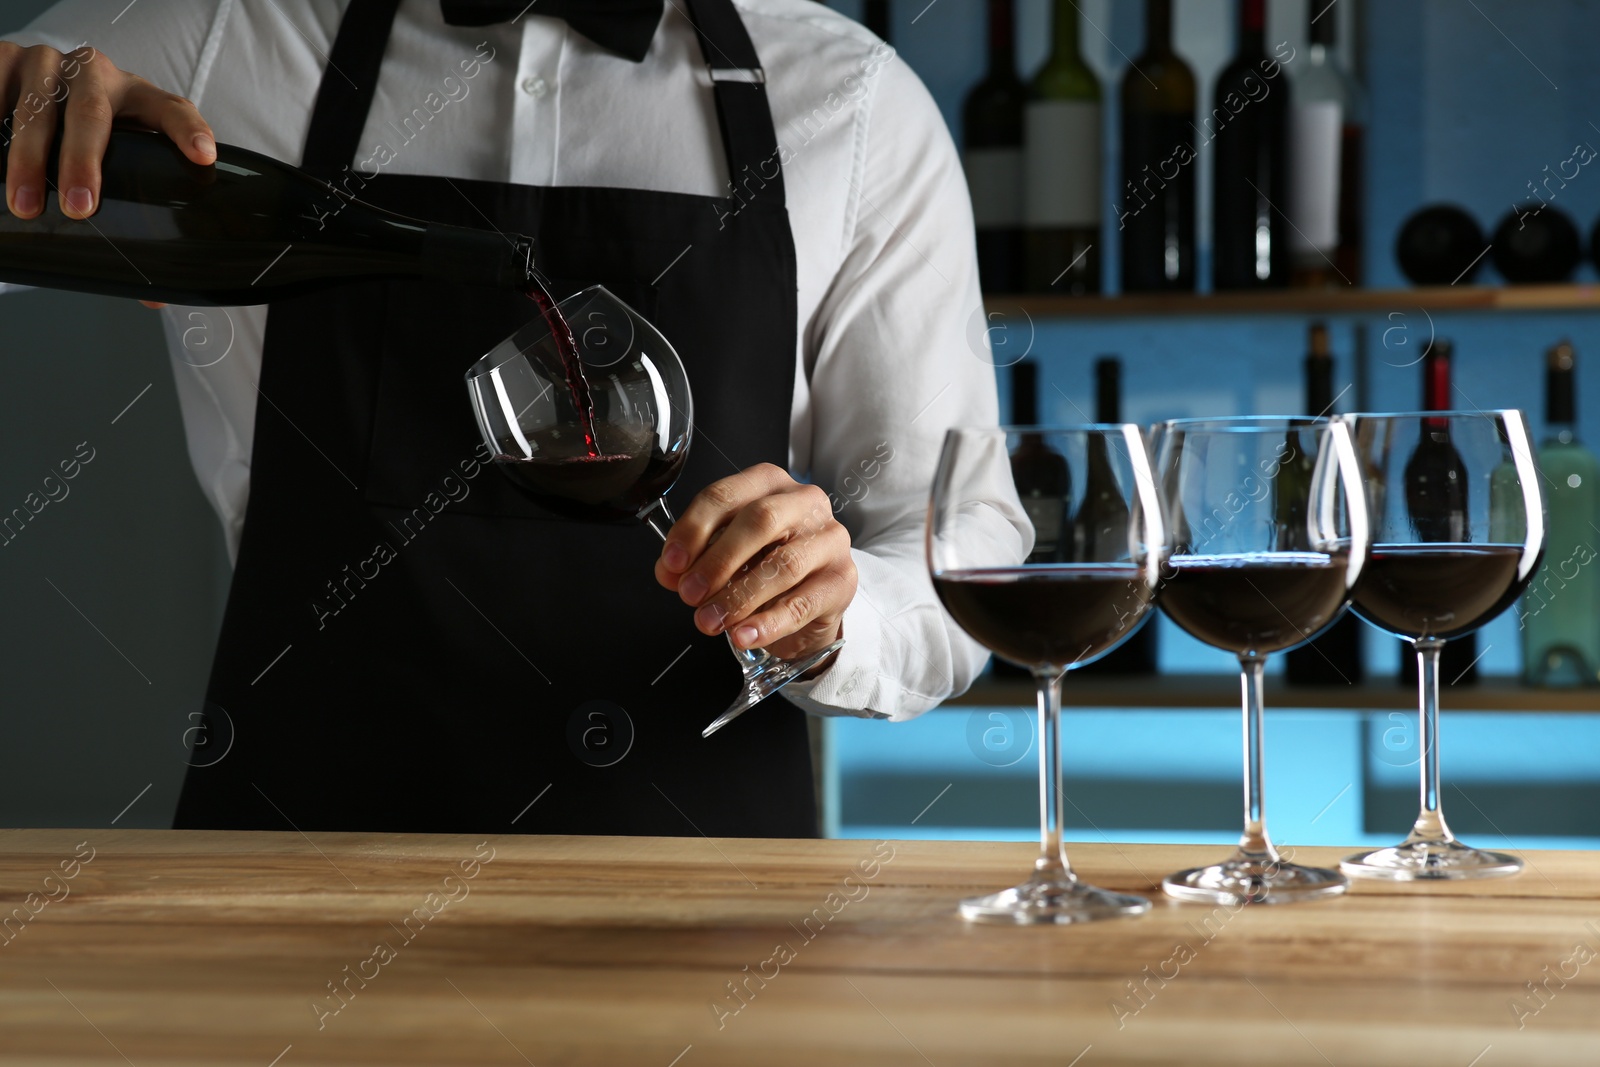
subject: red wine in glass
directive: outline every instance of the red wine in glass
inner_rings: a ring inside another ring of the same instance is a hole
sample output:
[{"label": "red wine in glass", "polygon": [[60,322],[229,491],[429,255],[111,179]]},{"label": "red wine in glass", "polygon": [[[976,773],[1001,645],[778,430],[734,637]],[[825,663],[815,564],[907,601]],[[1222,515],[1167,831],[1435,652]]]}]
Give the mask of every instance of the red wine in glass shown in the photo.
[{"label": "red wine in glass", "polygon": [[1534,570],[1519,579],[1518,572],[1526,551],[1522,545],[1483,543],[1375,544],[1356,590],[1355,611],[1378,628],[1411,638],[1450,639],[1473,630],[1496,615],[1520,594]]},{"label": "red wine in glass", "polygon": [[1026,667],[1066,664],[1083,665],[1113,648],[1148,611],[1156,595],[1138,563],[1040,564],[1013,568],[990,568],[947,571],[933,577],[934,588],[946,610],[968,633],[998,655]]},{"label": "red wine in glass", "polygon": [[[536,269],[530,267],[526,295],[537,305],[557,350],[571,399],[578,415],[588,457],[597,457],[601,455],[594,424],[594,404],[582,366],[574,333],[551,290],[549,279]],[[607,475],[594,475],[603,479]]]},{"label": "red wine in glass", "polygon": [[1203,556],[1173,557],[1172,574],[1162,592],[1163,609],[1188,632],[1207,643],[1237,654],[1264,655],[1295,647],[1313,638],[1339,616],[1349,597],[1347,553],[1273,553],[1254,556],[1248,554],[1210,558]]}]

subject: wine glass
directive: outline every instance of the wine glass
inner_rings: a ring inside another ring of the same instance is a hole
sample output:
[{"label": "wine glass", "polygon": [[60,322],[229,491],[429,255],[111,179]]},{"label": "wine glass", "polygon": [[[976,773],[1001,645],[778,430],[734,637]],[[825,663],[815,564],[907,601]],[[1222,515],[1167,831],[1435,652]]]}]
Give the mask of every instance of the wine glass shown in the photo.
[{"label": "wine glass", "polygon": [[[535,503],[559,516],[588,521],[643,521],[664,540],[674,521],[664,497],[682,470],[693,435],[693,403],[687,376],[673,348],[648,320],[601,286],[593,286],[550,306],[474,363],[465,378],[479,430],[498,468]],[[800,660],[781,659],[762,649],[739,649],[729,641],[743,674],[742,691],[725,712],[702,732],[706,736],[836,652],[843,640]]]},{"label": "wine glass", "polygon": [[1354,610],[1367,622],[1414,644],[1419,671],[1420,812],[1409,836],[1397,846],[1351,855],[1340,866],[1350,876],[1394,880],[1478,878],[1515,875],[1523,862],[1511,854],[1471,848],[1457,841],[1445,822],[1440,803],[1438,728],[1439,653],[1447,640],[1471,632],[1498,615],[1519,596],[1538,567],[1545,545],[1545,512],[1534,453],[1521,411],[1487,411],[1352,415],[1374,534],[1367,570],[1355,591]]},{"label": "wine glass", "polygon": [[1287,863],[1266,834],[1263,793],[1263,677],[1268,655],[1307,643],[1341,616],[1363,569],[1369,541],[1360,475],[1350,427],[1340,419],[1254,418],[1175,420],[1156,427],[1155,443],[1162,496],[1172,528],[1173,551],[1160,602],[1167,615],[1197,639],[1236,655],[1241,668],[1244,741],[1244,831],[1235,854],[1221,862],[1170,874],[1164,881],[1164,892],[1180,900],[1226,904],[1295,902],[1334,896],[1347,890],[1348,881],[1336,871]]},{"label": "wine glass", "polygon": [[[1002,657],[1032,671],[1038,689],[1041,849],[1031,877],[1018,886],[961,902],[960,914],[968,920],[1019,924],[1075,922],[1142,913],[1151,907],[1147,900],[1085,885],[1069,867],[1061,836],[1065,810],[1059,736],[1062,673],[1098,659],[1130,636],[1150,613],[1166,552],[1165,526],[1144,440],[1136,425],[1103,425],[1066,428],[957,428],[947,432],[931,493],[927,547],[932,582],[944,607],[968,634]],[[1013,521],[1031,520],[1036,536],[1029,562],[1019,563]]]}]

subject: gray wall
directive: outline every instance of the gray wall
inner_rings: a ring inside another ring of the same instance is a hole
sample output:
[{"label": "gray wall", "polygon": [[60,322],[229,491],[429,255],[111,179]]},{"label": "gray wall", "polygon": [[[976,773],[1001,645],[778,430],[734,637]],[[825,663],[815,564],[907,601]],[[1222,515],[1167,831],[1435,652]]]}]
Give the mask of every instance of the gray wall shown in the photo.
[{"label": "gray wall", "polygon": [[[199,710],[228,580],[227,559],[219,525],[200,492],[186,454],[173,380],[158,315],[134,303],[45,291],[0,295],[0,519],[21,508],[27,524],[14,519],[0,540],[0,794],[0,826],[168,826],[185,769],[190,713]],[[7,0],[0,15],[0,37],[50,5],[39,0]],[[60,463],[72,459],[83,441],[94,454],[69,482],[61,479]]]}]

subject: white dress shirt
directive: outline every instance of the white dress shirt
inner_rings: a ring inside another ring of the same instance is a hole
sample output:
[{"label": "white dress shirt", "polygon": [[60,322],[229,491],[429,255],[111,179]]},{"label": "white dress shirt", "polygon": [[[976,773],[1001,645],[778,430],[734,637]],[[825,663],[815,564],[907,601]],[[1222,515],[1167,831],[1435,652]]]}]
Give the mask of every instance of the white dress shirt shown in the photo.
[{"label": "white dress shirt", "polygon": [[[927,575],[923,543],[927,496],[945,428],[997,421],[995,384],[982,325],[970,205],[958,156],[935,104],[918,78],[867,30],[813,0],[735,0],[764,68],[779,142],[798,267],[798,328],[789,454],[791,471],[828,489],[852,538],[860,589],[842,619],[846,645],[831,668],[813,682],[791,684],[785,694],[811,712],[909,719],[970,684],[986,656],[943,612]],[[608,186],[727,196],[729,179],[706,68],[680,0],[670,0],[647,57],[638,65],[597,46],[557,19],[529,14],[512,23],[472,29],[445,26],[436,0],[403,0],[361,143],[395,147],[383,171],[545,186]],[[347,0],[63,0],[11,40],[70,49],[88,42],[118,66],[194,101],[222,141],[295,163],[300,160],[316,94]],[[245,511],[267,307],[173,308],[163,312],[192,464],[236,551]],[[1021,561],[1032,532],[996,484],[1001,552]],[[434,115],[404,144],[393,132],[432,92]],[[481,61],[470,79],[462,60]]]}]

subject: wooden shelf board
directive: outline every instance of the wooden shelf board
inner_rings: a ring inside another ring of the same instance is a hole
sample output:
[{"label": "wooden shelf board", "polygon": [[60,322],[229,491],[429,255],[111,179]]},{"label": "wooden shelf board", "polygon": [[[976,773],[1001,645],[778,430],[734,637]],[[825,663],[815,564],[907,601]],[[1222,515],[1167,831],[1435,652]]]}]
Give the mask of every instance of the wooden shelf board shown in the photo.
[{"label": "wooden shelf board", "polygon": [[[1237,708],[1240,695],[1238,677],[1225,675],[1110,676],[1069,677],[1062,683],[1063,703],[1067,707]],[[1474,685],[1447,686],[1441,698],[1443,711],[1514,711],[1600,714],[1600,689],[1549,690],[1526,687],[1511,679],[1490,678]],[[1331,687],[1291,687],[1280,679],[1268,679],[1266,697],[1268,708],[1315,708],[1357,710],[1416,710],[1416,690],[1383,682]],[[945,708],[1034,706],[1032,682],[1006,679],[997,681],[985,676],[966,693],[943,703]]]},{"label": "wooden shelf board", "polygon": [[1079,297],[1043,294],[986,294],[985,303],[990,313],[1023,312],[1030,316],[1051,318],[1167,317],[1227,314],[1311,314],[1328,315],[1358,313],[1491,311],[1523,312],[1600,309],[1600,284],[1554,284],[1507,286],[1443,286],[1384,290],[1350,289],[1324,290],[1283,290],[1268,292],[1233,292],[1210,294],[1156,294],[1108,297]]}]

